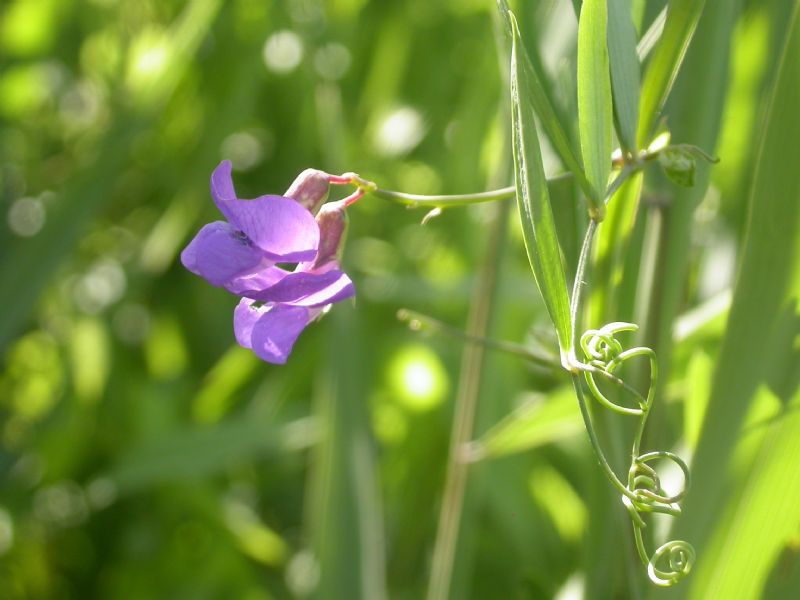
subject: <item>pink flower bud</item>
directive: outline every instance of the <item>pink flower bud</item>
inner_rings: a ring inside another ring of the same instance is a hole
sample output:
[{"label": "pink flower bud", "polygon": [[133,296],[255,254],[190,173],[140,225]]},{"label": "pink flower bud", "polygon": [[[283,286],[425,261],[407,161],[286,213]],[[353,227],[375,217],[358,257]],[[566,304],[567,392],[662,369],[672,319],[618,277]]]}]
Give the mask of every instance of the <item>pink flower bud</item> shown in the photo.
[{"label": "pink flower bud", "polygon": [[331,268],[338,268],[345,240],[348,222],[347,223],[346,204],[342,201],[326,203],[321,207],[316,217],[320,230],[320,238],[317,255],[313,263],[312,269],[316,271]]},{"label": "pink flower bud", "polygon": [[295,200],[313,214],[316,214],[320,207],[327,198],[329,190],[329,175],[319,170],[311,169],[306,169],[296,178],[285,193],[284,196]]}]

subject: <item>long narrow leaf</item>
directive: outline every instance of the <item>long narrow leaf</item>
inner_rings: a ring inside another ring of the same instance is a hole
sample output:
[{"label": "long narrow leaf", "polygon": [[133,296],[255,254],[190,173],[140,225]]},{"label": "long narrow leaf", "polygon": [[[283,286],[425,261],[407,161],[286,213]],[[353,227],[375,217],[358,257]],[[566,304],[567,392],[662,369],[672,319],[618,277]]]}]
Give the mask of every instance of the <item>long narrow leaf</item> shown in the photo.
[{"label": "long narrow leaf", "polygon": [[640,106],[640,119],[637,137],[640,147],[647,143],[677,75],[705,4],[705,0],[675,0],[670,3],[663,32],[644,76]]},{"label": "long narrow leaf", "polygon": [[574,436],[582,432],[584,428],[572,388],[567,385],[550,394],[546,400],[535,398],[525,402],[489,430],[470,446],[469,458],[474,461],[502,456],[530,450],[547,444]]},{"label": "long narrow leaf", "polygon": [[[719,474],[732,471],[730,460],[743,421],[759,388],[767,395],[780,398],[783,404],[775,431],[765,437],[736,506],[737,519],[748,518],[737,525],[742,535],[725,535],[720,552],[699,565],[698,586],[711,582],[722,589],[735,589],[736,598],[754,597],[786,538],[800,525],[795,495],[800,494],[800,479],[796,467],[797,453],[796,440],[800,433],[800,424],[790,410],[797,405],[797,359],[796,338],[800,330],[798,310],[800,299],[800,170],[786,156],[786,148],[792,148],[800,137],[800,120],[796,108],[800,103],[800,25],[797,5],[769,106],[751,191],[747,236],[725,336],[693,469],[695,484],[687,500],[685,518],[679,522],[680,533],[696,542],[702,561],[703,547],[712,532],[708,515],[718,512],[730,496],[728,480]],[[724,523],[720,521],[714,539],[719,540]],[[716,595],[702,595],[698,587],[698,597],[725,597]],[[763,500],[772,495],[772,504]],[[760,524],[749,522],[760,517]]]},{"label": "long narrow leaf", "polygon": [[[708,4],[697,27],[692,45],[687,52],[682,68],[682,80],[677,83],[670,99],[670,116],[669,125],[675,139],[693,144],[713,152],[720,136],[722,116],[727,98],[731,38],[742,2],[738,0]],[[695,214],[708,188],[712,169],[701,161],[697,169],[694,188],[669,187],[672,199],[667,206],[658,209],[661,237],[657,260],[654,266],[657,275],[652,292],[653,301],[648,308],[648,315],[643,332],[660,359],[659,386],[665,386],[669,380],[673,358],[672,346],[674,322],[686,299],[686,283],[692,268],[692,240],[696,229]],[[663,430],[668,418],[663,404],[657,404],[649,419],[654,431]]]},{"label": "long narrow leaf", "polygon": [[319,420],[322,438],[313,456],[309,480],[310,498],[308,520],[309,534],[319,567],[319,580],[314,598],[344,598],[355,600],[383,600],[388,597],[385,576],[385,545],[382,510],[375,474],[375,464],[364,395],[369,383],[361,370],[369,362],[359,342],[357,315],[341,311],[333,315],[331,320],[340,333],[330,359],[331,369],[320,378],[319,392],[315,396],[314,410]]},{"label": "long narrow leaf", "polygon": [[566,282],[542,161],[534,114],[528,100],[531,96],[531,82],[528,77],[529,71],[521,67],[519,54],[522,44],[514,15],[509,13],[512,19],[513,33],[510,80],[511,86],[513,143],[518,206],[526,248],[533,273],[557,332],[563,362],[571,349],[571,324]]},{"label": "long narrow leaf", "polygon": [[[581,161],[571,143],[565,128],[560,121],[542,83],[542,76],[533,65],[523,44],[519,42],[517,52],[518,69],[525,72],[525,77],[529,83],[529,95],[527,99],[533,107],[543,129],[565,167],[573,173],[578,183],[589,198],[596,202],[601,201],[593,197],[594,191],[585,176]],[[508,33],[512,40],[518,31],[514,17],[512,25],[512,14],[505,0],[498,0],[498,6],[503,20],[506,24]]]},{"label": "long narrow leaf", "polygon": [[604,196],[611,168],[610,159],[612,148],[611,132],[612,122],[611,84],[610,79],[607,39],[607,11],[606,0],[585,0],[582,5],[578,33],[578,61],[577,68],[578,114],[581,149],[587,178],[593,190],[594,208],[602,212]]},{"label": "long narrow leaf", "polygon": [[636,150],[636,132],[638,121],[640,77],[640,66],[636,48],[636,32],[631,15],[630,0],[608,0],[608,47],[614,105],[618,133],[623,146],[630,151]]},{"label": "long narrow leaf", "polygon": [[317,422],[308,416],[285,424],[271,422],[249,416],[245,418],[236,418],[217,424],[213,427],[196,427],[171,431],[169,435],[150,440],[128,452],[106,475],[121,494],[133,493],[166,482],[195,481],[210,477],[244,460],[270,456],[287,451],[304,449],[316,443],[319,437]]},{"label": "long narrow leaf", "polygon": [[[766,430],[754,432],[763,436],[751,468],[718,524],[711,542],[703,569],[698,572],[691,594],[694,599],[735,597],[744,600],[767,597],[760,593],[768,575],[783,547],[796,532],[800,521],[800,469],[796,468],[795,462],[800,453],[800,392],[796,392],[787,407],[762,427]],[[772,397],[772,401],[780,405],[780,399]],[[769,391],[763,388],[763,393],[769,395]]]}]

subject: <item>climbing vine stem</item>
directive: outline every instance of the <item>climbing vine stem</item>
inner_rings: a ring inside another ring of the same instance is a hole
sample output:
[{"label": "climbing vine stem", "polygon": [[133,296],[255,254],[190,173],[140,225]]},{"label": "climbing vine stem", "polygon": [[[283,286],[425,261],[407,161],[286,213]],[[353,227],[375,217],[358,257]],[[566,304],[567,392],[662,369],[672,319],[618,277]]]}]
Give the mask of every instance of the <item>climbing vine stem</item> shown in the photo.
[{"label": "climbing vine stem", "polygon": [[[582,295],[588,262],[595,233],[600,224],[592,219],[588,226],[579,258],[570,306],[573,352],[580,348],[582,359],[573,354],[571,361],[572,380],[582,417],[595,454],[609,481],[621,494],[621,499],[630,516],[637,550],[652,582],[661,586],[672,586],[688,574],[696,558],[694,548],[684,540],[673,540],[662,544],[650,555],[646,549],[643,532],[646,526],[645,517],[648,512],[676,516],[681,513],[680,502],[691,484],[690,472],[685,462],[674,453],[665,451],[641,452],[642,439],[657,387],[658,365],[655,353],[651,348],[642,346],[625,349],[616,336],[621,333],[638,331],[638,326],[631,323],[613,322],[596,329],[589,329],[578,338]],[[592,397],[602,406],[622,415],[634,417],[639,420],[631,446],[631,461],[625,482],[614,472],[601,447],[588,409],[581,374]],[[646,396],[629,385],[616,374],[626,361],[637,358],[649,361],[650,376]],[[651,463],[671,461],[683,472],[683,489],[675,494],[664,490],[658,471]],[[605,395],[598,384],[596,376],[612,382],[634,401],[635,407],[616,403]],[[609,200],[632,170],[624,167],[607,191]]]},{"label": "climbing vine stem", "polygon": [[[584,286],[594,237],[603,220],[599,213],[590,211],[590,219],[581,249],[570,302],[571,340],[569,355],[565,365],[570,374],[582,417],[595,454],[608,479],[619,493],[631,519],[637,551],[652,581],[659,586],[671,586],[688,574],[695,560],[695,551],[689,543],[681,540],[667,541],[648,554],[643,534],[647,512],[677,516],[681,513],[680,503],[690,485],[690,474],[687,464],[674,453],[665,451],[641,452],[641,445],[648,417],[655,398],[658,368],[655,352],[646,346],[625,349],[616,335],[638,331],[638,326],[632,323],[614,322],[578,335]],[[514,186],[471,194],[443,195],[422,195],[386,190],[354,173],[327,176],[330,184],[357,186],[355,192],[344,200],[345,204],[353,203],[366,193],[413,208],[424,207],[430,210],[424,221],[441,213],[443,209],[477,203],[498,201],[513,197],[516,192]],[[584,383],[589,393],[600,405],[621,415],[637,418],[638,423],[631,446],[631,460],[626,477],[620,478],[609,463],[602,449],[587,404]],[[670,146],[654,143],[647,149],[635,155],[615,156],[612,161],[618,173],[606,190],[605,205],[609,202],[629,177]],[[645,395],[629,384],[618,373],[623,364],[632,359],[646,359],[649,364],[649,383]],[[683,473],[684,483],[682,491],[671,494],[664,490],[658,471],[652,464],[671,460]],[[631,400],[631,406],[615,402],[603,392],[597,378],[615,386]],[[487,345],[529,357],[527,351],[499,343],[486,342]],[[570,179],[573,173],[565,173],[548,180],[549,183]],[[428,318],[428,324],[444,331],[447,327]],[[536,356],[534,361],[550,365],[551,359]]]}]

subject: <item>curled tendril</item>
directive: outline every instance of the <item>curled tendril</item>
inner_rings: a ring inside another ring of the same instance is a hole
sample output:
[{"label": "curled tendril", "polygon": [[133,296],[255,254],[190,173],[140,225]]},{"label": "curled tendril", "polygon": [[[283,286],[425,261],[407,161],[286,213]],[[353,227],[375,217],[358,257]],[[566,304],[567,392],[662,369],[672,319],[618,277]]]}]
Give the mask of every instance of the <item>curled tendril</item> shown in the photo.
[{"label": "curled tendril", "polygon": [[[690,487],[690,471],[685,462],[674,453],[663,451],[639,453],[645,426],[654,398],[658,373],[655,352],[646,346],[627,349],[615,337],[617,333],[638,331],[638,325],[616,321],[599,329],[588,330],[580,337],[580,345],[588,363],[581,366],[588,387],[595,399],[602,405],[618,413],[639,417],[639,424],[633,443],[631,464],[628,473],[627,485],[623,484],[609,467],[600,449],[595,447],[612,482],[622,493],[622,501],[631,517],[638,552],[651,580],[658,586],[671,586],[688,574],[695,560],[695,551],[689,543],[681,540],[669,541],[657,548],[650,558],[645,548],[642,532],[646,525],[643,514],[658,513],[676,516],[682,511],[679,505]],[[628,360],[640,356],[648,358],[650,365],[650,382],[645,396],[616,376],[615,372]],[[681,469],[684,479],[683,489],[676,493],[671,494],[664,490],[658,472],[650,463],[663,459],[671,461]],[[598,375],[617,385],[633,397],[639,408],[632,408],[612,402],[600,390],[595,379]],[[596,444],[596,437],[590,433],[593,443]]]},{"label": "curled tendril", "polygon": [[[614,336],[618,333],[629,331],[634,332],[638,330],[638,325],[622,322],[615,322],[606,325],[598,330],[588,330],[581,336],[580,344],[591,368],[584,371],[586,382],[593,396],[604,406],[618,413],[641,417],[647,413],[652,402],[657,374],[657,366],[654,353],[650,348],[640,347],[624,350],[621,344]],[[651,384],[646,398],[614,375],[615,371],[627,361],[638,356],[648,356],[651,364]],[[601,392],[594,378],[597,373],[622,387],[634,397],[638,404],[638,408],[631,408],[614,403]]]},{"label": "curled tendril", "polygon": [[[634,460],[629,473],[629,487],[644,504],[650,505],[654,503],[669,505],[678,503],[685,497],[691,482],[689,468],[683,460],[673,453],[662,451],[647,453],[639,456]],[[679,492],[668,496],[662,487],[657,472],[646,463],[654,460],[663,458],[673,461],[682,471],[684,478],[684,488]]]},{"label": "curled tendril", "polygon": [[[648,562],[648,574],[650,578],[656,585],[665,586],[672,586],[689,573],[696,559],[695,549],[690,544],[682,540],[674,540],[666,543],[657,548],[652,557]],[[666,562],[669,570],[660,569],[657,564]]]}]

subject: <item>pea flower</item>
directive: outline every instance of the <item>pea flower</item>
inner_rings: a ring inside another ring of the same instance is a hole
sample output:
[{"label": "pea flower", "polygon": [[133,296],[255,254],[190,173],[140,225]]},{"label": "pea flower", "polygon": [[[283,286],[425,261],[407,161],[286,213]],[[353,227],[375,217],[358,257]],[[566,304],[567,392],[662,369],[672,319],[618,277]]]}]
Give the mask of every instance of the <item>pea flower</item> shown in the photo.
[{"label": "pea flower", "polygon": [[[332,304],[356,295],[351,279],[340,269],[339,257],[346,227],[345,202],[322,204],[327,196],[329,183],[327,174],[307,169],[296,179],[284,196],[267,195],[251,200],[238,199],[231,179],[231,162],[223,161],[211,175],[211,194],[216,206],[228,221],[216,221],[204,226],[181,254],[182,264],[190,271],[242,298],[234,313],[234,331],[238,343],[269,363],[285,364],[297,338],[306,326],[325,312]],[[278,263],[298,263],[293,271],[284,270]],[[311,211],[318,211],[316,219]]]}]

